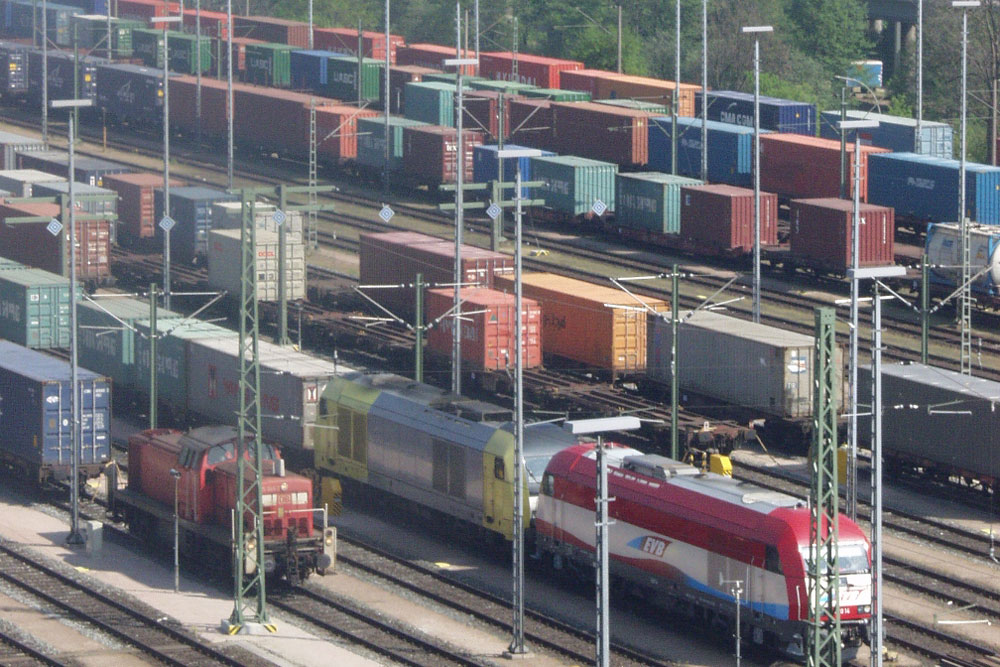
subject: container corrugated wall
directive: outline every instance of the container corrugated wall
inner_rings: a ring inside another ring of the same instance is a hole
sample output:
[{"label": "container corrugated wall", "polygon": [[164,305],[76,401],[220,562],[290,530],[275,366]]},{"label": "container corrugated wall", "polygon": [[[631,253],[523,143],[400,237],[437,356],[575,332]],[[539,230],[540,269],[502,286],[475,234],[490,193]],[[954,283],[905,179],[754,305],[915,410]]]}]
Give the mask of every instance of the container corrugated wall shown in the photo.
[{"label": "container corrugated wall", "polygon": [[615,177],[619,167],[615,164],[571,156],[554,156],[548,157],[532,158],[532,169],[533,179],[546,182],[546,184],[536,189],[533,196],[546,200],[545,206],[562,212],[570,216],[575,216],[589,213],[596,201],[601,200],[609,210],[615,210]]},{"label": "container corrugated wall", "polygon": [[[157,330],[160,335],[156,347],[157,389],[161,402],[173,405],[182,411],[188,408],[188,377],[190,365],[188,357],[187,341],[202,338],[237,337],[236,332],[214,324],[197,320],[188,320],[182,324],[157,318]],[[136,320],[137,336],[135,340],[135,354],[134,379],[137,387],[148,387],[150,378],[149,353],[149,341],[150,323],[148,319]]]},{"label": "container corrugated wall", "polygon": [[454,86],[442,83],[432,82],[422,82],[418,83],[407,83],[404,87],[403,98],[404,114],[406,118],[423,122],[432,125],[438,125],[450,127],[454,126]]},{"label": "container corrugated wall", "polygon": [[[714,121],[708,121],[708,181],[746,187],[752,186],[753,149],[753,130],[742,126]],[[678,154],[677,169],[679,174],[701,178],[701,119],[678,117]],[[672,117],[655,117],[650,119],[649,140],[649,168],[668,173],[672,168],[672,141],[673,121]]]},{"label": "container corrugated wall", "polygon": [[[849,200],[830,198],[815,199],[793,199],[790,203],[790,250],[792,257],[810,266],[843,274],[852,266],[853,232],[853,203]],[[869,204],[862,204],[859,210],[862,223],[859,232],[859,254],[858,263],[860,267],[887,266],[894,263],[894,239],[895,229],[893,209]]]},{"label": "container corrugated wall", "polygon": [[616,174],[616,193],[615,202],[616,224],[624,227],[642,229],[663,234],[676,234],[680,231],[681,208],[681,186],[701,185],[703,181],[687,177],[653,172]]},{"label": "container corrugated wall", "polygon": [[[790,100],[760,95],[760,128],[776,132],[801,134],[811,136],[816,136],[816,105]],[[711,120],[753,127],[754,123],[754,94],[732,91],[710,91],[707,118]],[[702,94],[699,90],[695,95],[696,104],[695,115],[700,117],[702,105]]]},{"label": "container corrugated wall", "polygon": [[[381,168],[385,161],[385,118],[358,118],[357,158],[358,162],[367,166]],[[403,152],[403,128],[426,125],[424,122],[390,115],[389,122],[390,149],[389,154],[389,167],[391,171],[397,171],[402,169]]]},{"label": "container corrugated wall", "polygon": [[[70,343],[70,288],[68,279],[43,270],[26,267],[14,268],[0,269],[0,337],[32,349],[68,348]],[[77,288],[82,295],[82,285]]]},{"label": "container corrugated wall", "polygon": [[[925,248],[930,267],[930,279],[933,284],[946,285],[951,289],[960,284],[962,258],[960,229],[957,223],[936,223],[928,226]],[[969,224],[970,249],[972,272],[977,273],[984,269],[990,269],[972,283],[974,291],[993,296],[1000,292],[1000,255],[997,251],[1000,246],[1000,226],[973,224]]]},{"label": "container corrugated wall", "polygon": [[359,101],[371,101],[381,99],[379,86],[381,77],[380,72],[385,63],[369,58],[363,58],[360,64],[360,98],[359,94],[359,63],[356,57],[336,56],[329,59],[327,66],[327,76],[326,87],[323,92],[330,97],[349,103]]},{"label": "container corrugated wall", "polygon": [[[211,288],[225,290],[232,294],[238,294],[241,287],[241,253],[240,230],[213,230],[208,235],[208,283]],[[278,272],[279,256],[278,234],[259,230],[256,235],[256,246],[257,297],[259,301],[277,301],[280,276]],[[286,255],[284,280],[286,297],[291,300],[305,298],[306,273],[304,247],[301,236],[289,234],[286,239],[285,247]]]},{"label": "container corrugated wall", "polygon": [[[499,161],[497,157],[498,145],[482,145],[474,147],[473,156],[473,169],[474,181],[481,183],[497,180],[499,173]],[[532,181],[531,158],[523,157],[521,158],[504,160],[504,181],[509,182],[515,182],[518,166],[520,169],[522,182]],[[522,198],[531,198],[531,188],[522,187]],[[512,149],[525,148],[515,144],[505,144],[504,149]],[[551,152],[543,151],[543,156],[553,156]]]},{"label": "container corrugated wall", "polygon": [[[703,254],[738,254],[751,251],[754,244],[753,190],[724,184],[683,187],[681,191],[681,212],[680,233],[687,244]],[[778,241],[777,230],[778,198],[774,193],[761,192],[760,231],[762,245],[775,245]]]},{"label": "container corrugated wall", "polygon": [[[953,158],[953,128],[945,123],[924,120],[921,125],[920,140],[917,141],[916,119],[860,111],[850,110],[845,113],[848,120],[873,120],[879,123],[878,127],[861,129],[861,143],[882,147],[898,152],[914,152],[932,157]],[[841,135],[836,126],[841,117],[839,110],[822,112],[820,122],[820,137],[839,140]],[[853,143],[856,130],[847,130],[846,139],[849,143]]]}]

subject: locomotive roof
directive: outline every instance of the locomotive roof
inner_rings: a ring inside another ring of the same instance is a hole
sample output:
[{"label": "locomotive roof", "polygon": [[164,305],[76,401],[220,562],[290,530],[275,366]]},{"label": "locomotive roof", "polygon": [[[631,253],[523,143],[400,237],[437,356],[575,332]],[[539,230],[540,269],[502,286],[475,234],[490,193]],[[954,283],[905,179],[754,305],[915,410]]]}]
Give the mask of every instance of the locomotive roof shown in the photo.
[{"label": "locomotive roof", "polygon": [[373,403],[370,414],[381,412],[390,413],[395,416],[397,421],[413,425],[420,424],[420,431],[450,442],[455,442],[479,451],[483,450],[495,431],[495,427],[471,421],[442,411],[434,407],[390,391],[383,391]]},{"label": "locomotive roof", "polygon": [[237,431],[234,426],[226,425],[212,425],[195,428],[180,436],[179,443],[180,447],[188,447],[199,451],[207,449],[226,442],[235,441],[237,437]]},{"label": "locomotive roof", "polygon": [[[994,402],[1000,402],[1000,382],[962,374],[958,372],[933,366],[916,363],[903,363],[901,364],[882,364],[882,371],[884,375],[905,379],[915,383],[948,391],[971,398]],[[942,410],[962,409],[961,406],[942,406]],[[870,373],[870,365],[866,368]]]}]

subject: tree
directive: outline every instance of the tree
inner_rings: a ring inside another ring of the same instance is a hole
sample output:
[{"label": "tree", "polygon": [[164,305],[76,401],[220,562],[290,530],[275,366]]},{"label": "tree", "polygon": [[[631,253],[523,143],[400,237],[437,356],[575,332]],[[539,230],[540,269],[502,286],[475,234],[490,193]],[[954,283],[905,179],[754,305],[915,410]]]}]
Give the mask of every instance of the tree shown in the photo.
[{"label": "tree", "polygon": [[788,4],[788,13],[795,30],[793,41],[802,53],[809,53],[829,71],[839,73],[844,72],[850,61],[864,58],[871,46],[866,36],[867,22],[867,5],[860,0],[794,0]]}]

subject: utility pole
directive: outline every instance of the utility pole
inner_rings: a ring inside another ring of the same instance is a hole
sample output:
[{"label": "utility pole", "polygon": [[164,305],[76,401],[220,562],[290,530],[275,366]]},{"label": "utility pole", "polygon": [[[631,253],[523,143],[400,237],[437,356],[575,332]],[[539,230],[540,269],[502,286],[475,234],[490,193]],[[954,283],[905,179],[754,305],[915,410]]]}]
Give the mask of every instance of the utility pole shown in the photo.
[{"label": "utility pole", "polygon": [[917,10],[918,14],[917,27],[917,98],[916,121],[915,144],[914,151],[921,154],[922,134],[923,94],[923,69],[922,65],[923,55],[923,0],[917,0]]},{"label": "utility pole", "polygon": [[149,392],[149,429],[157,429],[158,394],[157,377],[157,342],[158,338],[157,317],[157,292],[155,283],[150,283],[149,292],[150,319],[149,336],[149,357],[150,369]]},{"label": "utility pole", "polygon": [[[680,59],[681,55],[680,42],[681,0],[675,0],[676,13],[675,22],[675,87],[672,96],[672,119],[671,142],[672,153],[671,160],[671,174],[676,175],[678,162],[677,150],[678,142],[678,131],[677,122],[679,110],[680,75]],[[619,12],[621,11],[621,7],[619,3]]]},{"label": "utility pole", "polygon": [[196,0],[195,16],[196,22],[196,107],[197,129],[197,139],[200,144],[202,135],[202,60],[201,37],[201,0]]},{"label": "utility pole", "polygon": [[701,180],[708,182],[708,167],[707,160],[708,150],[707,146],[708,142],[707,117],[708,98],[707,79],[707,60],[708,56],[707,41],[707,4],[708,0],[702,0],[702,112],[701,164]]},{"label": "utility pole", "polygon": [[679,275],[678,266],[675,262],[672,267],[671,278],[671,328],[672,332],[671,355],[671,452],[670,457],[675,460],[680,460],[679,443],[679,375],[678,371],[679,349]]},{"label": "utility pole", "polygon": [[924,252],[921,256],[921,307],[920,311],[921,319],[921,363],[925,365],[928,363],[929,314],[929,268],[927,255]]},{"label": "utility pole", "polygon": [[[753,320],[756,324],[760,322],[761,296],[761,272],[760,261],[761,257],[760,238],[760,131],[759,106],[760,88],[759,84],[760,72],[759,34],[773,32],[773,26],[743,26],[741,32],[754,34],[754,242],[753,265],[753,304],[752,308]],[[702,104],[707,106],[707,94]]]},{"label": "utility pole", "polygon": [[234,152],[233,137],[234,133],[233,120],[234,112],[233,108],[234,102],[233,86],[232,41],[233,32],[232,9],[232,0],[227,0],[227,76],[227,189],[232,190],[234,185],[233,180],[233,170]]},{"label": "utility pole", "polygon": [[151,17],[150,22],[163,24],[163,44],[162,48],[163,68],[162,84],[163,90],[163,168],[164,178],[163,201],[163,216],[158,224],[163,231],[163,276],[164,308],[171,309],[171,256],[170,232],[175,223],[170,216],[170,146],[169,139],[170,135],[169,118],[169,71],[168,24],[183,20],[180,16]]},{"label": "utility pole", "polygon": [[383,185],[384,189],[388,194],[389,186],[390,162],[390,98],[391,94],[390,75],[390,0],[385,0],[385,51],[384,112],[385,134],[383,173]]}]

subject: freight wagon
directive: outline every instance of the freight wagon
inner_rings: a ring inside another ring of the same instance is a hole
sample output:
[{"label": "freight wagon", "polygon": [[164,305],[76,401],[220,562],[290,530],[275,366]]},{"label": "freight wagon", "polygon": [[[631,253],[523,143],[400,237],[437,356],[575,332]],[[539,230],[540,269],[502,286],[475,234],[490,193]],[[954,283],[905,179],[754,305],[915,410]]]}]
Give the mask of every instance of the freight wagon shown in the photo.
[{"label": "freight wagon", "polygon": [[[970,250],[970,277],[983,272],[971,285],[974,298],[981,304],[995,309],[1000,303],[1000,227],[970,223],[969,228]],[[925,249],[929,266],[929,277],[932,289],[944,296],[950,295],[961,282],[961,235],[958,223],[928,224]]]},{"label": "freight wagon", "polygon": [[105,64],[98,67],[95,105],[107,113],[110,118],[122,124],[153,127],[162,126],[163,91],[162,71],[132,64]]}]

